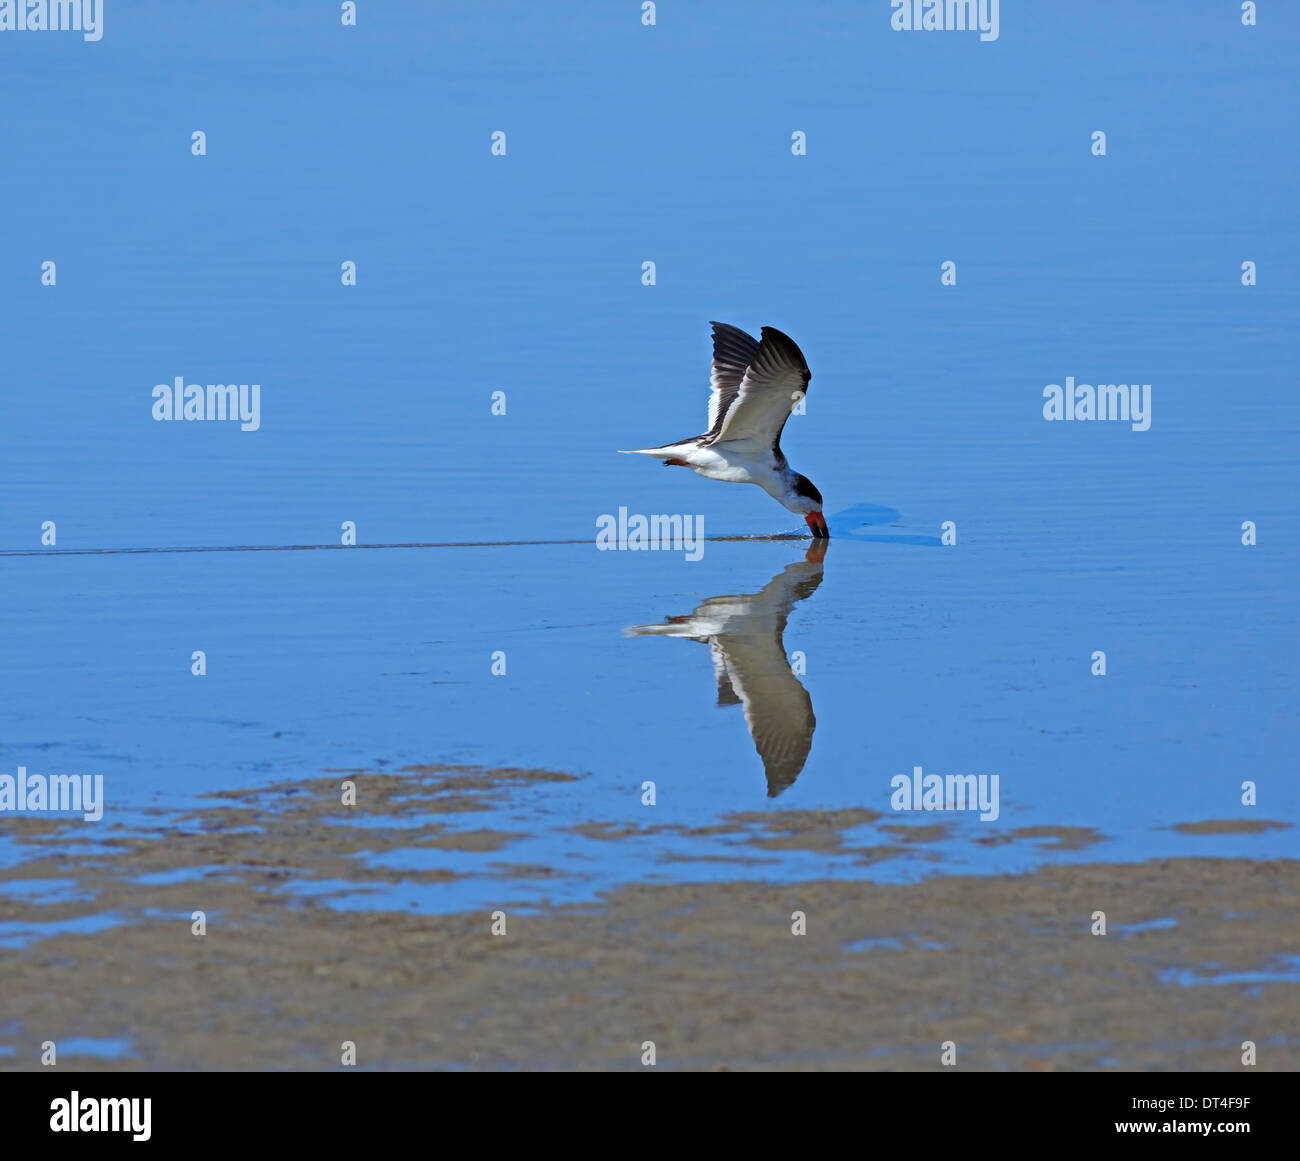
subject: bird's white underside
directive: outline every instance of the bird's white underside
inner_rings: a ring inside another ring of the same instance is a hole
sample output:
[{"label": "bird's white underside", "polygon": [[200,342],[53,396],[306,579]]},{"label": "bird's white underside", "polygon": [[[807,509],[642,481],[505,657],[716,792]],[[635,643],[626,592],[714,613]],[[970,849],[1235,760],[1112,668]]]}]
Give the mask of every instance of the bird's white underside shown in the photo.
[{"label": "bird's white underside", "polygon": [[692,441],[681,444],[651,449],[639,449],[622,453],[647,455],[662,459],[679,459],[701,476],[719,481],[756,484],[790,511],[804,515],[819,509],[818,505],[794,491],[795,476],[783,459],[778,460],[770,446],[761,446],[751,439],[713,443],[703,447]]}]

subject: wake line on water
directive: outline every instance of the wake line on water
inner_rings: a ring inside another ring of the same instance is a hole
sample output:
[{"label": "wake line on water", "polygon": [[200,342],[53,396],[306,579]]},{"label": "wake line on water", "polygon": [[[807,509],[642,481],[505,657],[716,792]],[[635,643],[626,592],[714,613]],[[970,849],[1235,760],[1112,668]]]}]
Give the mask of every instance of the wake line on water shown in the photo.
[{"label": "wake line on water", "polygon": [[[594,544],[591,538],[575,539],[521,540],[457,542],[420,542],[343,545],[337,544],[142,547],[94,548],[0,549],[0,558],[130,555],[197,553],[340,551],[402,549],[442,549]],[[937,537],[913,535],[868,535],[850,532],[832,536],[830,540],[941,546]],[[725,535],[703,537],[707,542],[773,542],[812,541],[811,537],[797,533]]]},{"label": "wake line on water", "polygon": [[[340,543],[329,544],[89,548],[0,549],[0,558],[51,556],[255,552],[344,551],[396,549],[442,549],[594,544],[594,538],[571,539],[511,540],[452,542],[407,542],[345,545]],[[934,547],[942,546],[939,537],[904,533],[889,534],[867,533],[860,530],[864,526],[888,524],[899,519],[899,513],[894,509],[872,504],[858,504],[831,516],[832,540],[904,544]],[[813,541],[807,533],[797,531],[765,534],[741,534],[706,536],[704,540],[710,542],[756,541],[760,542]],[[835,522],[857,524],[857,528],[837,535],[834,531]]]},{"label": "wake line on water", "polygon": [[[523,540],[460,542],[418,542],[344,545],[340,544],[150,547],[95,548],[77,549],[60,548],[0,550],[0,558],[48,556],[153,554],[244,552],[281,552],[331,550],[349,551],[387,549],[429,549],[594,544],[594,538],[577,539]],[[808,536],[795,533],[784,534],[713,536],[703,538],[713,542],[755,540],[765,541],[812,540]]]}]

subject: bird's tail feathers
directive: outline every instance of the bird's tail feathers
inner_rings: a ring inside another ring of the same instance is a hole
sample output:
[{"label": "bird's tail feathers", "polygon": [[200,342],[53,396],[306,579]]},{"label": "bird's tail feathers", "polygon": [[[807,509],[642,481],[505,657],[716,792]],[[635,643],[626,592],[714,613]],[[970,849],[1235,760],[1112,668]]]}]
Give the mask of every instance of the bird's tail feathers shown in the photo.
[{"label": "bird's tail feathers", "polygon": [[694,437],[689,439],[678,441],[658,447],[646,449],[621,450],[619,454],[635,454],[646,455],[659,458],[674,458],[698,449],[702,437]]}]

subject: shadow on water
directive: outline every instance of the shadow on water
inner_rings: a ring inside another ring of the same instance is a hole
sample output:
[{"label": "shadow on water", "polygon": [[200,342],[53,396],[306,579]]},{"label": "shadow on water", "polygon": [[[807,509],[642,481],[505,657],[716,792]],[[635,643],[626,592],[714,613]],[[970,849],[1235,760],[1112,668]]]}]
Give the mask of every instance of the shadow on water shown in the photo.
[{"label": "shadow on water", "polygon": [[879,543],[894,543],[918,546],[942,547],[942,540],[937,536],[885,531],[867,531],[868,526],[894,524],[902,518],[897,510],[884,506],[861,502],[828,517],[832,538]]},{"label": "shadow on water", "polygon": [[630,627],[624,631],[630,636],[651,635],[676,637],[708,644],[712,653],[719,706],[741,705],[756,750],[765,768],[769,797],[775,797],[793,784],[807,761],[816,725],[810,695],[796,676],[784,648],[783,635],[793,605],[810,597],[820,587],[829,540],[818,540],[809,547],[805,559],[790,564],[754,595],[722,595],[705,599],[691,614],[668,617],[663,624]]}]

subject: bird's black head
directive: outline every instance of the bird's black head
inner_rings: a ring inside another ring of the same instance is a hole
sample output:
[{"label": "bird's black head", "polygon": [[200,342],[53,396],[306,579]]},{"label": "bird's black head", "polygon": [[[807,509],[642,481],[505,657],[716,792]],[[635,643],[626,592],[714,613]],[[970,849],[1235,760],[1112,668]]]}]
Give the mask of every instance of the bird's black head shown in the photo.
[{"label": "bird's black head", "polygon": [[808,478],[800,474],[796,474],[794,482],[794,490],[796,494],[814,502],[819,508],[823,506],[823,499],[821,494]]},{"label": "bird's black head", "polygon": [[829,530],[822,512],[823,504],[822,496],[810,480],[800,474],[794,474],[792,490],[800,503],[787,503],[787,507],[802,513],[814,537],[821,539],[829,537]]}]

